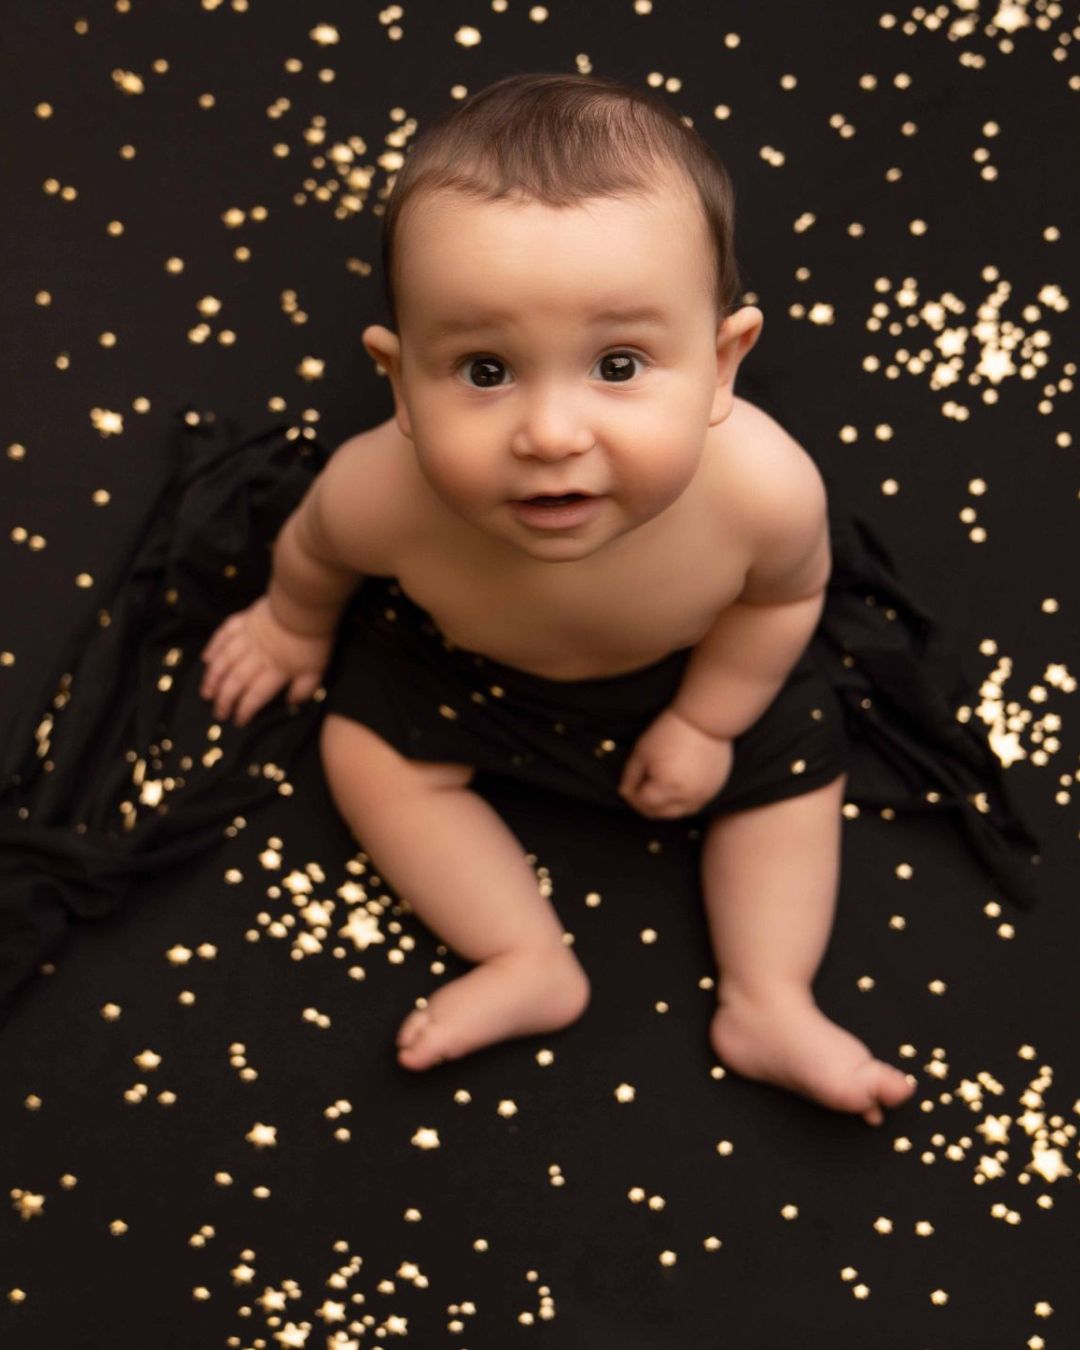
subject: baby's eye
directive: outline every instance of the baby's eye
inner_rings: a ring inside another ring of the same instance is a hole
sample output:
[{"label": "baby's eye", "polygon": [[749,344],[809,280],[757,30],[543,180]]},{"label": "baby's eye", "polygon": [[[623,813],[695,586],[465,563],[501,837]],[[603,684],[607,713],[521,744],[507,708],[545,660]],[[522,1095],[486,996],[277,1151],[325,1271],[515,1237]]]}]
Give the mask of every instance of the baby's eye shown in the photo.
[{"label": "baby's eye", "polygon": [[462,363],[462,368],[465,372],[476,371],[479,383],[475,387],[482,387],[486,388],[495,387],[500,383],[498,376],[500,368],[505,369],[504,363],[497,358],[483,356],[468,359]]},{"label": "baby's eye", "polygon": [[598,365],[615,378],[611,382],[625,382],[634,376],[633,361],[645,365],[644,358],[630,352],[614,352],[606,354],[599,360]]}]

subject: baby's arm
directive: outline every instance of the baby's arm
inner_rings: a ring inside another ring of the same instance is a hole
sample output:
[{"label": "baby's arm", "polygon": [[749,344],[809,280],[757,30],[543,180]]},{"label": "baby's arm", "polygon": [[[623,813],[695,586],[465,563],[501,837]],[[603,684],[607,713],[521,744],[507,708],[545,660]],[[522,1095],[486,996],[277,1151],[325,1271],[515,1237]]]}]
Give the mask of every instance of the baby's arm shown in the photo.
[{"label": "baby's arm", "polygon": [[215,716],[226,719],[235,709],[237,725],[243,725],[287,684],[290,703],[312,696],[329,661],[336,626],[349,599],[365,575],[356,564],[357,556],[378,556],[377,542],[386,515],[379,494],[385,477],[378,471],[377,429],[353,438],[335,452],[280,531],[273,546],[272,572],[267,592],[246,609],[230,616],[216,631],[202,654],[207,666],[200,693],[214,702]]},{"label": "baby's arm", "polygon": [[751,550],[743,591],[720,615],[693,652],[671,709],[702,731],[719,739],[733,739],[747,730],[769,706],[809,642],[820,619],[831,569],[827,495],[823,480],[811,457],[778,426],[775,433],[755,447],[743,493]]}]

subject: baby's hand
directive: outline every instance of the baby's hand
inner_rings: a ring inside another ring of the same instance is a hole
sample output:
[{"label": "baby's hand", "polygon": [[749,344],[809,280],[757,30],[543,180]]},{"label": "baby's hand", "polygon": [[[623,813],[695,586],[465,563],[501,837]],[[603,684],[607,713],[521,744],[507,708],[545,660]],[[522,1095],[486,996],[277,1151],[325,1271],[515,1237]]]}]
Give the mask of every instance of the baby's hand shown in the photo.
[{"label": "baby's hand", "polygon": [[668,707],[655,719],[638,739],[624,768],[619,792],[640,814],[657,818],[674,818],[695,813],[721,789],[729,778],[733,764],[733,740],[708,736]]},{"label": "baby's hand", "polygon": [[289,684],[288,702],[297,703],[309,698],[318,687],[333,646],[333,635],[322,638],[300,636],[277,622],[265,594],[246,609],[233,614],[220,625],[201,654],[207,668],[199,691],[204,698],[213,699],[215,717],[225,719],[236,709],[236,725],[245,726],[258,710]]}]

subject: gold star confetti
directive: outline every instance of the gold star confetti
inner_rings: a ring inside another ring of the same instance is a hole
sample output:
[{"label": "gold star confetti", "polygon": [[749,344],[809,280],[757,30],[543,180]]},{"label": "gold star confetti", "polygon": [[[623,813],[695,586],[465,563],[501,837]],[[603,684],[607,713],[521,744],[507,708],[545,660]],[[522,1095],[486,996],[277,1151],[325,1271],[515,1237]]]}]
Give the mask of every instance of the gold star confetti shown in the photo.
[{"label": "gold star confetti", "polygon": [[11,1194],[14,1207],[24,1221],[44,1214],[45,1196],[17,1189],[12,1189]]}]

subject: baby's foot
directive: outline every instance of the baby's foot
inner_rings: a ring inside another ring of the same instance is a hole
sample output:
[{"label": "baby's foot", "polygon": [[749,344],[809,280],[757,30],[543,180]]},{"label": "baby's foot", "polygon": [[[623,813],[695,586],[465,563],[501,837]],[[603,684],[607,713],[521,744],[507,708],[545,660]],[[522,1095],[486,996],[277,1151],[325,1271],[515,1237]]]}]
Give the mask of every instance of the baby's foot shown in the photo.
[{"label": "baby's foot", "polygon": [[588,979],[576,958],[565,947],[542,951],[531,950],[501,954],[478,965],[464,975],[437,989],[430,997],[426,1009],[413,1011],[402,1023],[396,1039],[399,1063],[411,1069],[425,1069],[441,1060],[456,1059],[479,1048],[501,1040],[562,1028],[579,1018],[587,1005],[590,991]]},{"label": "baby's foot", "polygon": [[900,1070],[876,1058],[864,1043],[825,1016],[805,990],[754,999],[723,993],[710,1027],[710,1038],[714,1051],[725,1064],[740,1074],[788,1088],[835,1110],[860,1112],[869,1124],[880,1125],[885,1118],[880,1106],[898,1106],[916,1090]]}]

